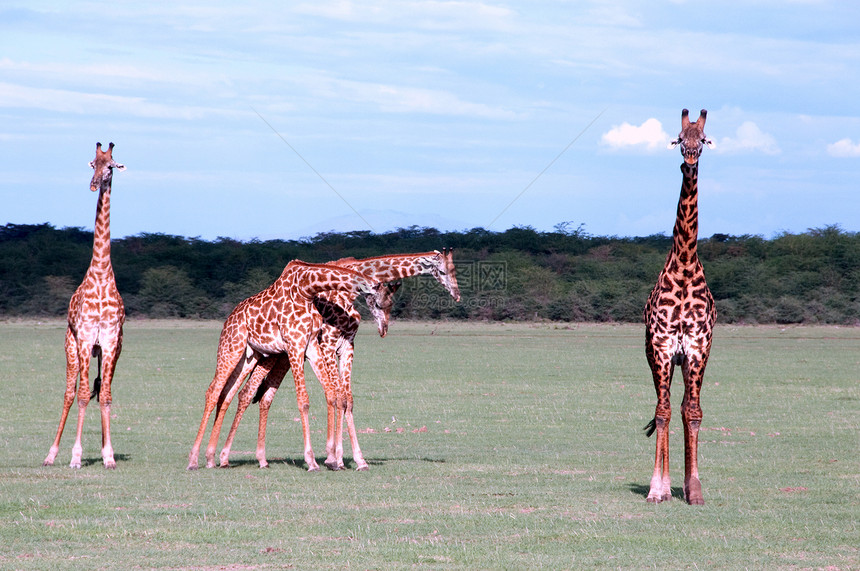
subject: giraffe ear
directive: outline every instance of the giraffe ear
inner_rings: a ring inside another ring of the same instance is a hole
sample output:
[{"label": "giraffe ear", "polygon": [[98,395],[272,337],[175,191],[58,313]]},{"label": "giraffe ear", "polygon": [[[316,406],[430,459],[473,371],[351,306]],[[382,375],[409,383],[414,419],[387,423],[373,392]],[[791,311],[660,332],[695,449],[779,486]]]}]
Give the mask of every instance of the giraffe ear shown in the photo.
[{"label": "giraffe ear", "polygon": [[124,171],[126,168],[124,164],[115,163],[111,166],[116,169],[120,171]]},{"label": "giraffe ear", "polygon": [[677,139],[670,141],[667,147],[669,149],[674,149],[675,147],[681,143],[681,139],[679,136]]},{"label": "giraffe ear", "polygon": [[705,138],[704,141],[703,139],[704,144],[708,146],[708,148],[712,149],[716,148],[716,146],[712,139]]},{"label": "giraffe ear", "polygon": [[88,163],[90,168],[95,169],[95,161],[91,161]]}]

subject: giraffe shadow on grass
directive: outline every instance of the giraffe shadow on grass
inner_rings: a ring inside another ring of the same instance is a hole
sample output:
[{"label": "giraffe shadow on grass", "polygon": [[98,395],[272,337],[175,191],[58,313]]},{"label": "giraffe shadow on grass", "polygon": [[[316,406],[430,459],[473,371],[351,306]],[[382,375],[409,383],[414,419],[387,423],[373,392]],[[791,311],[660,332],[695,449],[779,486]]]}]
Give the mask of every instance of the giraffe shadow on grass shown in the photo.
[{"label": "giraffe shadow on grass", "polygon": [[[278,458],[268,459],[269,466],[278,465],[284,465],[307,470],[307,465],[303,457],[299,457],[297,458]],[[249,456],[248,458],[230,459],[228,468],[235,468],[247,466],[258,467],[259,463],[257,459]],[[320,464],[324,463],[325,458],[316,458],[317,462]]]},{"label": "giraffe shadow on grass", "polygon": [[[103,458],[99,456],[94,456],[87,458],[82,458],[81,463],[81,467],[84,467],[103,464]],[[130,461],[130,455],[124,454],[118,454],[114,453],[114,460],[116,461],[117,465]]]},{"label": "giraffe shadow on grass", "polygon": [[[297,457],[293,458],[273,458],[268,460],[270,466],[281,465],[307,470],[307,465],[303,457]],[[254,458],[241,458],[237,459],[231,459],[229,467],[234,468],[249,466],[257,467],[260,463]],[[385,458],[366,460],[370,466],[383,466],[392,462],[407,461],[413,461],[417,458]],[[347,470],[354,470],[356,463],[350,458],[344,458],[345,465]],[[444,459],[424,458],[416,459],[423,462],[436,463],[446,463]],[[325,457],[317,457],[317,462],[321,467],[324,465]]]},{"label": "giraffe shadow on grass", "polygon": [[[650,491],[650,484],[644,484],[631,483],[628,487],[632,494],[643,496],[646,499]],[[683,488],[679,486],[674,488],[674,485],[671,489],[671,495],[673,499],[677,499],[684,500]]]}]

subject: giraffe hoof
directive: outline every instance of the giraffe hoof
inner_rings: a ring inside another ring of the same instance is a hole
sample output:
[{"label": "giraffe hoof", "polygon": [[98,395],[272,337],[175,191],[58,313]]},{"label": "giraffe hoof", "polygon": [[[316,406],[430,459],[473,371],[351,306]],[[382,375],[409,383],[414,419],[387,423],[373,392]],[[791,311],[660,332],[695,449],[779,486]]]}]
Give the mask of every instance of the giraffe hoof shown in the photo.
[{"label": "giraffe hoof", "polygon": [[115,462],[111,462],[107,463],[106,461],[105,466],[105,468],[109,470],[115,470],[117,467]]},{"label": "giraffe hoof", "polygon": [[693,478],[689,480],[685,486],[684,491],[685,499],[689,505],[704,505],[704,501],[702,493],[701,484],[698,479]]},{"label": "giraffe hoof", "polygon": [[357,471],[369,471],[369,465],[365,464],[361,465],[359,465],[354,469]]}]

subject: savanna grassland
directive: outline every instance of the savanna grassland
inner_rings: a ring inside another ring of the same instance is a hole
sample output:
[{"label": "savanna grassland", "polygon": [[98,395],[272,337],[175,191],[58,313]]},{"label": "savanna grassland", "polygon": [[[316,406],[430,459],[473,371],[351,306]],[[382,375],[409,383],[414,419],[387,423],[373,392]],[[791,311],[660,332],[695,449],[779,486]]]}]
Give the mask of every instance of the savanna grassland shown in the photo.
[{"label": "savanna grassland", "polygon": [[[187,457],[202,411],[204,391],[212,377],[220,323],[213,321],[130,321],[126,324],[125,345],[114,382],[113,441],[119,469],[107,472],[101,465],[99,418],[94,400],[85,420],[83,469],[68,469],[77,410],[73,407],[55,467],[41,467],[59,420],[64,380],[62,320],[0,322],[0,569],[329,569],[356,568],[521,569],[525,568],[860,569],[860,331],[857,327],[718,326],[703,390],[704,421],[700,441],[700,466],[706,506],[690,507],[682,501],[683,447],[679,408],[682,384],[676,378],[670,450],[675,500],[657,506],[646,502],[655,444],[641,431],[653,414],[655,397],[644,355],[644,329],[641,325],[491,323],[394,321],[385,340],[365,326],[358,337],[354,372],[357,426],[370,470],[308,473],[303,466],[300,428],[292,383],[285,381],[270,413],[268,447],[270,469],[260,470],[253,456],[258,415],[250,409],[234,444],[230,468],[186,472]],[[308,370],[316,457],[324,457],[325,408],[319,385]]]}]

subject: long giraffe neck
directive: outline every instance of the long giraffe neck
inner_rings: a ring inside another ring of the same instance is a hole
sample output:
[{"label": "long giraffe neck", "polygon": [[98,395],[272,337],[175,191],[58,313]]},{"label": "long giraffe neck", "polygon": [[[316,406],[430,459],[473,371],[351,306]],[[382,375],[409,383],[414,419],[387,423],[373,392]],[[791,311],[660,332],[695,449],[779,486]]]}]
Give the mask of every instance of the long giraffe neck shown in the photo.
[{"label": "long giraffe neck", "polygon": [[376,283],[369,278],[351,269],[329,265],[317,264],[308,264],[301,262],[291,262],[288,267],[293,266],[293,270],[296,272],[293,278],[293,283],[304,296],[311,298],[328,291],[340,291],[356,296],[360,293],[368,293]]},{"label": "long giraffe neck", "polygon": [[424,274],[430,274],[434,265],[434,259],[439,255],[436,251],[417,254],[401,254],[390,256],[381,256],[347,262],[342,265],[362,273],[371,273],[375,279],[381,282],[389,282],[408,277]]},{"label": "long giraffe neck", "polygon": [[677,211],[676,221],[673,231],[673,245],[669,256],[675,258],[683,267],[697,263],[698,215],[698,194],[697,189],[698,163],[691,165],[684,162],[681,166],[683,177],[682,186]]},{"label": "long giraffe neck", "polygon": [[91,269],[101,271],[112,270],[110,254],[111,243],[110,224],[110,199],[111,189],[110,185],[106,185],[99,190],[94,231],[93,254],[90,266]]}]

